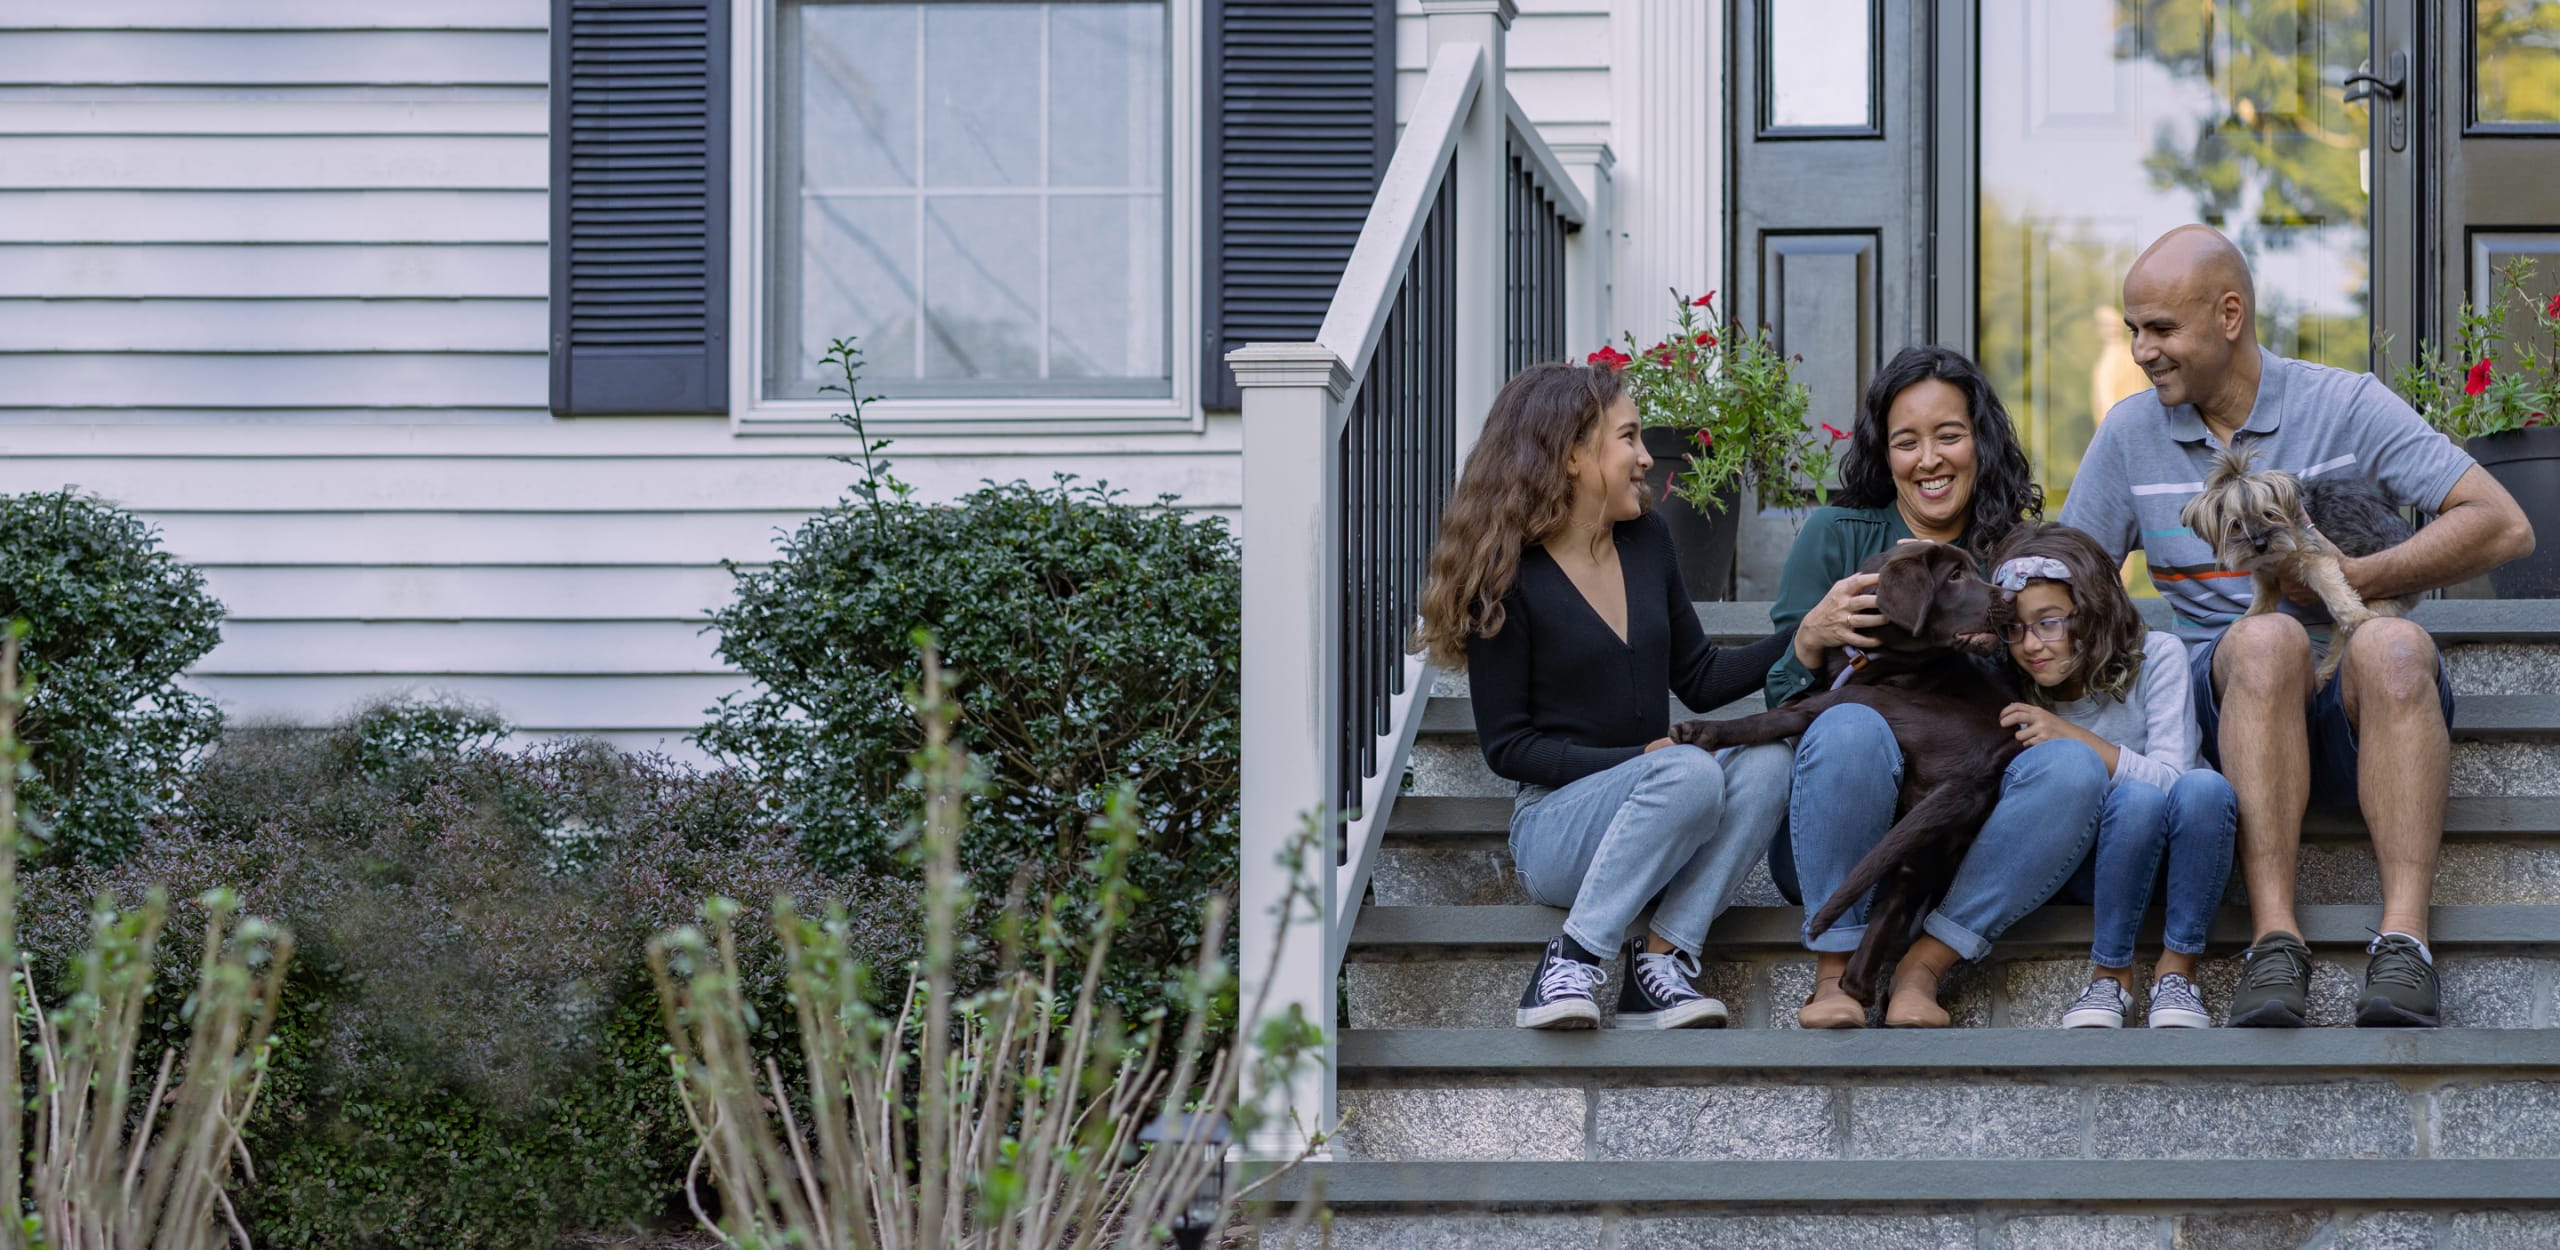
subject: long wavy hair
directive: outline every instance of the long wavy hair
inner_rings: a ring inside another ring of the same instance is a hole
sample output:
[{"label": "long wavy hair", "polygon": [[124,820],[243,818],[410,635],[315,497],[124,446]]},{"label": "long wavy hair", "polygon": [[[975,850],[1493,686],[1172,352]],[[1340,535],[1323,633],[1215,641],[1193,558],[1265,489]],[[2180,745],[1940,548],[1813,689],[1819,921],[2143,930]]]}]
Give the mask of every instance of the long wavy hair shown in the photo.
[{"label": "long wavy hair", "polygon": [[[2082,697],[2101,695],[2122,701],[2138,679],[2144,662],[2146,625],[2121,582],[2117,568],[2096,540],[2082,530],[2054,523],[2030,522],[2019,525],[1995,552],[1993,567],[2020,556],[2047,556],[2059,562],[2068,573],[2068,589],[2074,604],[2070,628],[2074,646],[2071,675],[2079,681]],[[2015,620],[2015,593],[1999,591],[1993,616],[2002,627]],[[2043,687],[2024,683],[2029,697],[2044,706],[2053,702]]]},{"label": "long wavy hair", "polygon": [[1953,386],[1965,395],[1976,451],[1969,526],[1971,547],[1977,556],[1997,548],[2019,522],[2043,517],[2044,490],[2034,481],[2011,420],[1993,386],[1971,359],[1940,345],[1905,347],[1871,381],[1840,464],[1841,486],[1831,501],[1845,507],[1876,508],[1894,505],[1897,499],[1887,443],[1888,414],[1893,401],[1907,388],[1932,378]]},{"label": "long wavy hair", "polygon": [[1570,452],[1585,439],[1624,390],[1617,374],[1603,368],[1559,362],[1532,365],[1510,379],[1495,396],[1483,429],[1444,509],[1421,603],[1421,622],[1410,645],[1447,669],[1463,668],[1469,639],[1498,633],[1506,617],[1501,601],[1516,581],[1519,561],[1527,545],[1544,542],[1567,524],[1574,490],[1565,470]]}]

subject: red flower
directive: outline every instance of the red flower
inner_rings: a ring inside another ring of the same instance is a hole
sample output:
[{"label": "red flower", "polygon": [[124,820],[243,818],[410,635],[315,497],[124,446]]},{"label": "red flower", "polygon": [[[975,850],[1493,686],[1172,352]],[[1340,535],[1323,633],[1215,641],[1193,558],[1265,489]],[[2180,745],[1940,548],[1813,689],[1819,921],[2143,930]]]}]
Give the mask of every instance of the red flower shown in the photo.
[{"label": "red flower", "polygon": [[2464,388],[2466,395],[2475,396],[2483,394],[2491,385],[2492,361],[2484,358],[2471,367],[2467,374]]},{"label": "red flower", "polygon": [[1838,429],[1825,422],[1820,424],[1822,428],[1834,442],[1844,440],[1850,437],[1848,433]]},{"label": "red flower", "polygon": [[1718,339],[1712,332],[1702,331],[1695,336],[1695,342],[1701,347],[1715,347],[1718,343]]},{"label": "red flower", "polygon": [[1673,363],[1675,358],[1675,349],[1667,343],[1657,343],[1648,353],[1649,357],[1656,363],[1665,365]]},{"label": "red flower", "polygon": [[1666,475],[1665,485],[1657,502],[1666,502],[1672,494],[1675,479]]},{"label": "red flower", "polygon": [[1605,345],[1585,358],[1588,365],[1612,371],[1621,369],[1631,362],[1632,358]]},{"label": "red flower", "polygon": [[1696,307],[1710,307],[1717,292],[1711,291],[1705,295],[1693,301],[1692,305]]},{"label": "red flower", "polygon": [[1711,449],[1713,444],[1712,436],[1709,431],[1702,429],[1695,432],[1694,439],[1704,448]]},{"label": "red flower", "polygon": [[2546,316],[2554,318],[2560,318],[2560,294],[2555,294],[2546,306],[2544,311]]}]

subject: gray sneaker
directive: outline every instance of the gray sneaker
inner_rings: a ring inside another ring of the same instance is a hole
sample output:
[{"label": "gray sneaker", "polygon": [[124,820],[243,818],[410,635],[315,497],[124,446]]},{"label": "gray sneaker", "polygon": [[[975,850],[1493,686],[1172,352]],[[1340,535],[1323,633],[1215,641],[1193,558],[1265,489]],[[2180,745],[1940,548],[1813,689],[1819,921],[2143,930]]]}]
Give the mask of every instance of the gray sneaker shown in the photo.
[{"label": "gray sneaker", "polygon": [[2251,946],[2244,956],[2245,963],[2231,1005],[2230,1026],[2300,1028],[2306,1023],[2310,976],[2310,951],[2297,935],[2276,930]]},{"label": "gray sneaker", "polygon": [[2435,1027],[2439,1021],[2439,985],[2437,975],[2416,940],[2399,933],[2378,935],[2369,948],[2366,987],[2359,1002],[2356,1023],[2359,1027]]},{"label": "gray sneaker", "polygon": [[2131,1007],[2130,991],[2111,978],[2094,978],[2061,1017],[2061,1028],[2121,1028]]},{"label": "gray sneaker", "polygon": [[2198,988],[2187,977],[2177,974],[2165,974],[2152,984],[2148,996],[2147,1023],[2149,1028],[2209,1028],[2210,1021]]}]

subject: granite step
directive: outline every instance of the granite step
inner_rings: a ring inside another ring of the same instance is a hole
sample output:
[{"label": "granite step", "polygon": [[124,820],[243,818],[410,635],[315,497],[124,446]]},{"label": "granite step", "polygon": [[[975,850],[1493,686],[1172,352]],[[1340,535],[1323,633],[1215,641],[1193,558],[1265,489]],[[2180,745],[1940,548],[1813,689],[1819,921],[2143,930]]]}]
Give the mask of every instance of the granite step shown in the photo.
[{"label": "granite step", "polygon": [[[2452,736],[2457,743],[2560,743],[2560,695],[2544,694],[2458,694]],[[1465,736],[1472,746],[1474,727],[1471,697],[1443,694],[1428,699],[1418,734],[1431,737]],[[1703,713],[1711,719],[1731,719],[1765,710],[1761,700],[1754,696]],[[1666,703],[1675,721],[1695,716],[1674,698]]]},{"label": "granite step", "polygon": [[[1579,1081],[1571,1070],[1524,1073],[1515,1081],[1341,1089],[1336,1158],[1393,1162],[1764,1161],[1956,1160],[2017,1161],[2216,1159],[2543,1159],[2560,1175],[2560,1081],[2546,1068],[2528,1074],[2411,1075],[2393,1071],[2178,1076],[2089,1072],[1920,1079],[1845,1074],[1799,1078],[1791,1073],[1672,1084],[1655,1078]],[[1996,1033],[1959,1039],[1987,1044]]]},{"label": "granite step", "polygon": [[[1540,906],[1364,907],[1355,923],[1350,945],[1352,959],[1391,954],[1531,953],[1560,931],[1564,910]],[[2435,906],[2430,915],[2430,944],[2440,952],[2560,944],[2560,905]],[[1790,907],[1735,907],[1717,919],[1706,942],[1717,953],[1799,949],[1803,911]],[[2047,905],[2024,917],[2003,936],[1999,946],[2012,950],[2086,949],[2090,938],[2090,908]],[[2304,941],[2315,947],[2361,946],[2369,940],[2374,908],[2350,904],[2300,907]],[[2234,948],[2245,945],[2253,933],[2245,908],[2226,907],[2215,917],[2207,939],[2214,945]],[[2143,944],[2156,944],[2158,917],[2147,923]]]},{"label": "granite step", "polygon": [[[1384,846],[1423,849],[1480,849],[1505,847],[1513,801],[1506,796],[1413,795],[1399,797],[1383,833]],[[2548,838],[2560,842],[2560,796],[2461,796],[2447,801],[2444,832],[2447,843]],[[2361,814],[2316,808],[2306,815],[2302,831],[2306,842],[2367,840],[2367,832]]]},{"label": "granite step", "polygon": [[[1462,1163],[1416,1173],[1388,1164],[1320,1164],[1276,1182],[1281,1192],[1299,1198],[1319,1187],[1339,1209],[1324,1220],[1278,1221],[1257,1242],[1268,1250],[1909,1250],[2512,1250],[2547,1250],[2560,1245],[2560,1209],[2530,1182],[2538,1161],[2491,1165],[2397,1161],[2251,1166],[2245,1178],[2226,1177],[2218,1163],[2003,1165],[1996,1173],[2020,1185],[2121,1195],[2112,1199],[2015,1198],[1950,1207],[1916,1204],[1898,1190],[1938,1186],[1946,1172],[1982,1166],[1913,1164],[1731,1165],[1714,1169],[1722,1197],[1474,1207],[1452,1200],[1420,1206],[1410,1196],[1441,1184],[1463,1194],[1496,1190],[1513,1177]],[[1596,1193],[1634,1193],[1650,1180],[1632,1164],[1575,1166],[1617,1174]],[[2336,1196],[2278,1206],[2261,1199],[2216,1195],[2272,1193],[2289,1186]],[[1739,1169],[1750,1165],[1778,1172],[1812,1168],[1774,1197],[1771,1183]],[[1661,1164],[1668,1184],[1696,1164]],[[1556,1176],[1544,1189],[1580,1181],[1588,1172]]]}]

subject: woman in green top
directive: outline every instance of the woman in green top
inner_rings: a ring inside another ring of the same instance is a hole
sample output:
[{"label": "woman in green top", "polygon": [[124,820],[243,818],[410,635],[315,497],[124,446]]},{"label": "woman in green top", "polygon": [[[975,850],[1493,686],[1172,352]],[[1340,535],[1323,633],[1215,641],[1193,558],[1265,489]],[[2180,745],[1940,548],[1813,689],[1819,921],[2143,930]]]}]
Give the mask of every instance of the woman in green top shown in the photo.
[{"label": "woman in green top", "polygon": [[[1803,690],[1829,648],[1876,645],[1875,575],[1857,572],[1865,560],[1909,538],[1957,544],[1982,557],[2023,519],[2042,516],[2042,498],[2004,407],[1979,369],[1961,354],[1939,347],[1912,347],[1898,354],[1871,382],[1843,459],[1837,505],[1816,510],[1792,546],[1771,615],[1778,628],[1796,627],[1792,650],[1770,670],[1765,690],[1772,704]],[[2108,778],[2095,752],[2075,741],[2041,744],[2019,754],[1999,782],[2003,796],[1947,892],[1895,974],[1887,1025],[1940,1028],[1949,1019],[1936,1000],[1939,979],[1956,961],[1981,958],[2001,931],[2059,889],[2088,851]],[[1797,879],[1808,913],[1820,907],[1893,822],[1902,760],[1890,732],[1874,710],[1855,704],[1830,708],[1809,727],[1799,744],[1789,826],[1771,866],[1782,887]],[[1838,987],[1848,957],[1863,935],[1867,909],[1863,900],[1828,931],[1805,939],[1818,958],[1815,993],[1798,1014],[1804,1027],[1861,1027],[1867,1010]]]}]

